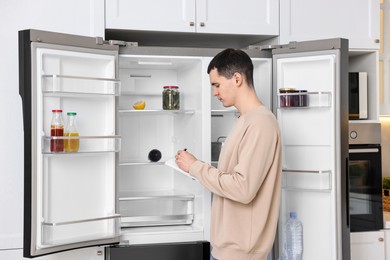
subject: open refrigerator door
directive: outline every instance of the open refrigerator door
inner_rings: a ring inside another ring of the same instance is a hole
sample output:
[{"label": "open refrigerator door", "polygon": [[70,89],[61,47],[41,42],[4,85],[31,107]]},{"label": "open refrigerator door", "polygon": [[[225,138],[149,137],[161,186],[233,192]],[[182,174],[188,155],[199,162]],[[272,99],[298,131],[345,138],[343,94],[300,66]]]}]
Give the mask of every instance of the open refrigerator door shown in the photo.
[{"label": "open refrigerator door", "polygon": [[[116,132],[116,115],[117,97],[120,92],[120,82],[116,79],[117,49],[113,48],[106,49],[100,48],[92,41],[90,45],[95,48],[76,47],[93,38],[67,37],[69,46],[63,38],[63,44],[50,44],[37,42],[35,36],[42,41],[49,40],[52,35],[36,31],[20,31],[20,93],[23,100],[25,151],[24,257],[33,257],[71,249],[95,245],[118,243],[120,234],[120,217],[116,208],[116,175],[117,159],[120,148],[120,139]],[[73,139],[63,136],[52,136],[51,129],[52,110],[57,110],[77,112],[79,137]],[[71,151],[65,150],[65,143],[78,141],[78,149]],[[56,39],[62,39],[59,34]]]},{"label": "open refrigerator door", "polygon": [[279,249],[277,253],[281,256],[285,253],[285,232],[284,228],[288,219],[289,212],[295,211],[303,224],[303,259],[349,259],[349,219],[347,198],[348,194],[346,163],[348,156],[348,137],[347,133],[348,125],[347,109],[345,105],[348,101],[347,90],[347,57],[344,40],[336,38],[336,43],[331,42],[330,46],[341,46],[326,50],[326,44],[316,50],[316,42],[305,45],[300,49],[298,44],[293,50],[285,50],[273,55],[275,73],[274,78],[274,109],[282,134],[283,167],[281,208],[279,223],[278,245]]}]

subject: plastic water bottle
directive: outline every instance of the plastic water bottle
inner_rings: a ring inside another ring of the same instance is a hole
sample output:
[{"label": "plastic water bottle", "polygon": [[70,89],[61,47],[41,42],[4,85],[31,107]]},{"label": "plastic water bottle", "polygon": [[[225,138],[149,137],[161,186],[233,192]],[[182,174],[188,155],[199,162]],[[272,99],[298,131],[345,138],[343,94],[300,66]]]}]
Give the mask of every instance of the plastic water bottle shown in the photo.
[{"label": "plastic water bottle", "polygon": [[287,260],[302,260],[303,246],[303,228],[302,224],[297,218],[296,212],[290,212],[290,218],[287,222],[285,231],[286,239],[286,248]]}]

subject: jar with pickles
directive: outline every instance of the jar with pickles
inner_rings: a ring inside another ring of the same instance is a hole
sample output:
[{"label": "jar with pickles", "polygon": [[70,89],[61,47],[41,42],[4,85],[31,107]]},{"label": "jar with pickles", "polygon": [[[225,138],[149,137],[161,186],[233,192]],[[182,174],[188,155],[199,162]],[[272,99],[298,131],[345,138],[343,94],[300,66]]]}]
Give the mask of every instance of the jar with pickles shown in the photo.
[{"label": "jar with pickles", "polygon": [[177,86],[165,86],[163,87],[162,98],[162,106],[164,110],[179,110],[180,108],[180,96],[179,87]]}]

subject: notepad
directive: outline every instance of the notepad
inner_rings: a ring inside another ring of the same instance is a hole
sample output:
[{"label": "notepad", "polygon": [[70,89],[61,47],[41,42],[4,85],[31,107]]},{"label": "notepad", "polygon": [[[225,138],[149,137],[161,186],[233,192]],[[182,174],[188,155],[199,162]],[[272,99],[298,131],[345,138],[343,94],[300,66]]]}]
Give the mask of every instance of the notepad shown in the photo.
[{"label": "notepad", "polygon": [[188,173],[182,170],[177,166],[175,158],[172,158],[165,161],[165,165],[166,165],[172,168],[178,172],[179,172],[188,177],[192,179],[197,181],[197,179],[196,178],[192,176]]}]

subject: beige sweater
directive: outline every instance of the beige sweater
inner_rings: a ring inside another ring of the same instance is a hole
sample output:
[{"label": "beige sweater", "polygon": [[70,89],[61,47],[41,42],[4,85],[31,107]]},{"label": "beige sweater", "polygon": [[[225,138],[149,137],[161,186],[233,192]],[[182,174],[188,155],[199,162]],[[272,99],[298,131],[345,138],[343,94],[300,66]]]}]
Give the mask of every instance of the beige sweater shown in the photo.
[{"label": "beige sweater", "polygon": [[278,218],[281,187],[281,142],[278,124],[273,114],[265,106],[260,106],[239,118],[224,144],[221,152],[217,169],[204,162],[196,161],[190,168],[190,174],[195,177],[207,188],[214,193],[211,218],[211,243],[213,248],[212,255],[219,260],[265,260],[272,247],[275,236]]}]

